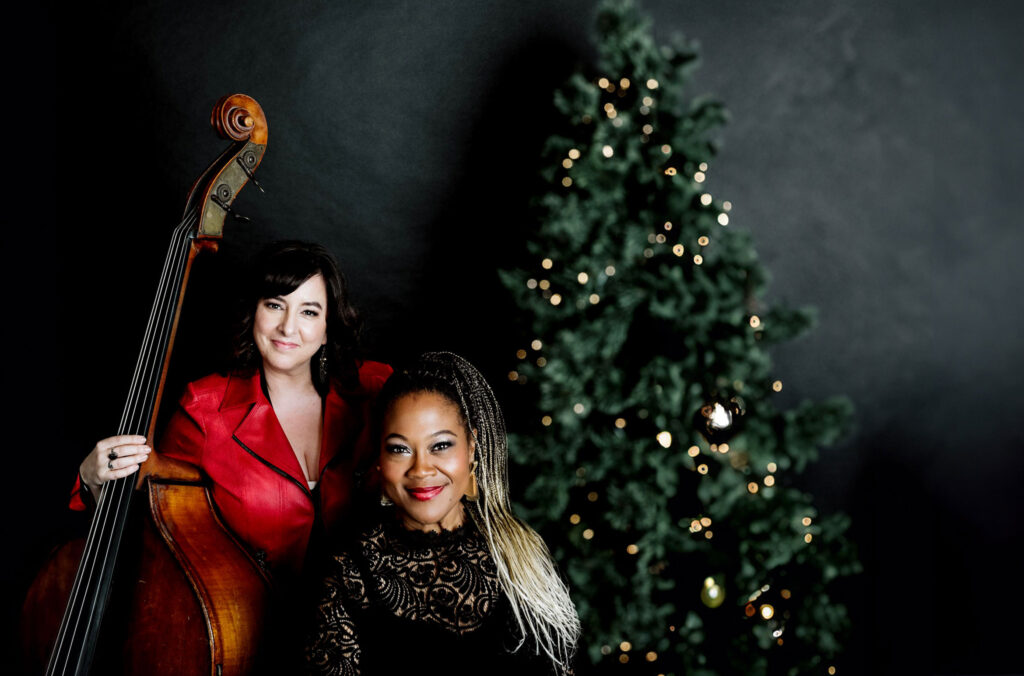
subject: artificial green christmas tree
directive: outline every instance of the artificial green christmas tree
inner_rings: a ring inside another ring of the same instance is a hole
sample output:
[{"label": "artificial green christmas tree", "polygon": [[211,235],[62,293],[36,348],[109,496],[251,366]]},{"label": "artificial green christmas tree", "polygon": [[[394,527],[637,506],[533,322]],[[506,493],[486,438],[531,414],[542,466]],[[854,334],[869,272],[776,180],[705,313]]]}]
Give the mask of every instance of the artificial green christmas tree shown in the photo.
[{"label": "artificial green christmas tree", "polygon": [[714,135],[727,117],[718,101],[688,97],[686,86],[697,61],[696,47],[679,39],[672,47],[657,47],[644,14],[629,2],[604,2],[598,11],[597,64],[592,74],[575,74],[554,98],[565,125],[546,141],[541,191],[534,203],[536,221],[522,269],[501,272],[527,330],[510,379],[521,384],[530,409],[514,416],[511,450],[518,474],[529,479],[521,511],[544,535],[569,582],[583,622],[586,649],[579,662],[605,672],[657,674],[829,674],[847,618],[844,606],[828,595],[831,581],[859,570],[840,515],[819,518],[809,497],[794,487],[794,479],[823,447],[842,436],[851,408],[842,398],[779,411],[773,401],[783,384],[772,371],[768,346],[797,336],[812,325],[813,312],[761,305],[768,274],[758,260],[748,233],[730,222],[731,205],[712,196],[708,170],[716,149]]}]

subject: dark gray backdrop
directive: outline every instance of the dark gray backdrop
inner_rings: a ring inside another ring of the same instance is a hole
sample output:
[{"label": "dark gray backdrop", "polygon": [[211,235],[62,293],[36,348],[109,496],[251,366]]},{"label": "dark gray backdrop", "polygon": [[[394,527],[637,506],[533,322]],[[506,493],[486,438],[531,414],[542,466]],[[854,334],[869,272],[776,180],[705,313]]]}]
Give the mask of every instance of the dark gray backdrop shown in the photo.
[{"label": "dark gray backdrop", "polygon": [[[187,364],[178,365],[178,379],[196,376],[215,365],[216,315],[239,261],[265,240],[290,236],[323,241],[337,253],[367,319],[369,355],[392,362],[429,347],[460,350],[500,381],[515,348],[507,336],[515,320],[492,274],[530,230],[525,208],[540,144],[551,127],[551,91],[588,58],[593,1],[280,2],[216,3],[176,0],[43,9],[12,26],[30,31],[35,48],[9,57],[11,137],[22,170],[9,199],[18,206],[7,236],[10,283],[7,376],[16,398],[8,451],[13,509],[6,527],[16,548],[5,571],[5,607],[13,609],[32,569],[54,540],[81,525],[61,510],[79,458],[115,426],[166,240],[192,179],[221,148],[204,121],[218,96],[240,90],[260,100],[271,124],[268,153],[258,175],[268,194],[248,188],[236,205],[253,223],[233,226],[218,261],[200,267],[186,316]],[[659,39],[680,31],[702,42],[704,62],[695,91],[723,98],[734,117],[708,177],[711,191],[734,202],[733,225],[750,229],[774,280],[768,299],[819,307],[820,328],[774,353],[787,402],[845,392],[857,405],[857,430],[802,481],[823,509],[850,511],[866,573],[842,590],[855,624],[844,673],[1004,673],[1024,669],[1018,650],[1020,562],[1009,551],[1024,543],[1022,532],[1021,345],[1020,265],[1024,142],[1021,32],[1024,6],[1014,2],[647,1]]]}]

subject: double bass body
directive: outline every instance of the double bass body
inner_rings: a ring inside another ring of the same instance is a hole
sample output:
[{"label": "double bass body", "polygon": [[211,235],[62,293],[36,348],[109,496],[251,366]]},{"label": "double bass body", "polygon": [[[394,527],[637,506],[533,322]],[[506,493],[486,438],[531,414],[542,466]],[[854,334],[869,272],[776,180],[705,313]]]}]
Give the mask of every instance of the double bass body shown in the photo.
[{"label": "double bass body", "polygon": [[[254,672],[269,593],[269,579],[222,523],[210,503],[209,494],[194,468],[164,458],[175,478],[148,476],[131,520],[114,575],[116,581],[98,640],[98,648],[90,673],[163,674],[248,674]],[[30,673],[44,673],[84,547],[84,540],[73,540],[54,552],[26,597],[22,627],[31,631],[27,648]]]},{"label": "double bass body", "polygon": [[[86,539],[72,541],[54,551],[29,589],[23,607],[21,627],[25,671],[30,674],[140,674],[156,676],[175,674],[245,675],[255,672],[269,598],[270,579],[220,519],[198,468],[161,456],[156,448],[137,476],[105,483]],[[267,138],[267,122],[256,100],[238,93],[219,100],[211,116],[214,129],[235,142],[194,183],[182,221],[174,233],[119,433],[145,435],[152,442],[171,349],[192,260],[201,248],[215,248],[231,204],[261,161]]]}]

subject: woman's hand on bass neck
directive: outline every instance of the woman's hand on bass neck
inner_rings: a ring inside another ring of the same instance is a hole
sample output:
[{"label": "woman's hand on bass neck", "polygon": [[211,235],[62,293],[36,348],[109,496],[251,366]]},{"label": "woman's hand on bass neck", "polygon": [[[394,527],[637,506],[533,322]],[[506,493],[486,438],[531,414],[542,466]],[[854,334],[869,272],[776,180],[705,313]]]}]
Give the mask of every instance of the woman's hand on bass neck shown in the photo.
[{"label": "woman's hand on bass neck", "polygon": [[133,474],[148,457],[152,449],[146,445],[146,437],[138,435],[119,435],[99,440],[80,466],[80,473],[84,486],[97,498],[103,483]]}]

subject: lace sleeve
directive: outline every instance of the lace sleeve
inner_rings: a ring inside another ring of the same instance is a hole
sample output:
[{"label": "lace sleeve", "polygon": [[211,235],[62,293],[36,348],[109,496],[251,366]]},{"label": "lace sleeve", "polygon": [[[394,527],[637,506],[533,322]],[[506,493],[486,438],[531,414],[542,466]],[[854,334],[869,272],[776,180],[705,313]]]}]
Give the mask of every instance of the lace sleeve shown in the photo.
[{"label": "lace sleeve", "polygon": [[331,570],[323,582],[315,614],[315,628],[306,642],[305,653],[308,673],[324,676],[358,676],[361,653],[356,625],[347,608],[364,607],[367,598],[363,581],[357,566],[350,559],[339,555],[334,560]]}]

